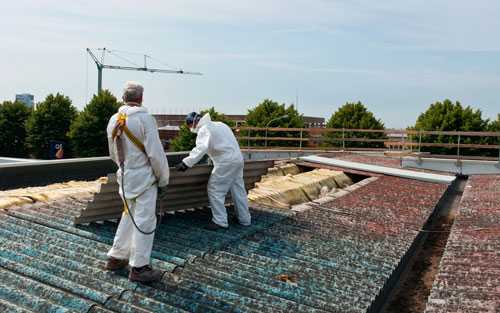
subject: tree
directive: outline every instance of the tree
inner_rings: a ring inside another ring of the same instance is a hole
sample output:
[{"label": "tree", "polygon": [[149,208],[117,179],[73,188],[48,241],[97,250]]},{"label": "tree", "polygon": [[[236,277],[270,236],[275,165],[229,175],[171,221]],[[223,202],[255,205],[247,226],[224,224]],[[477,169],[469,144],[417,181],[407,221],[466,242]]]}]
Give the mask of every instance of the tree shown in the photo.
[{"label": "tree", "polygon": [[[170,149],[174,151],[190,151],[195,145],[196,138],[196,134],[192,133],[186,124],[180,125],[180,130],[178,136],[171,141],[170,145]],[[229,127],[233,127],[235,123],[234,121],[229,119],[224,114],[217,112],[212,106],[210,109],[204,110],[200,112],[202,116],[207,113],[209,113],[212,120],[217,121],[223,122],[229,126]]]},{"label": "tree", "polygon": [[[57,93],[56,95],[51,94],[47,96],[43,102],[39,103],[28,119],[26,125],[27,136],[26,141],[29,150],[36,158],[49,158],[50,140],[56,140],[68,143],[67,133],[72,122],[77,115],[77,111],[69,98],[61,94]],[[70,148],[68,145],[64,152],[65,157],[70,155]]]},{"label": "tree", "polygon": [[488,130],[491,131],[496,132],[500,132],[500,114],[498,114],[497,117],[497,119],[490,122],[490,124],[488,126]]},{"label": "tree", "polygon": [[[369,111],[359,100],[357,103],[350,103],[348,102],[342,106],[335,112],[331,116],[326,125],[328,128],[345,129],[359,129],[382,130],[384,129],[384,125],[382,121],[376,118],[373,113]],[[340,145],[342,137],[347,138],[357,138],[362,136],[367,139],[380,139],[384,137],[384,133],[375,133],[369,132],[365,133],[361,132],[345,132],[343,133],[335,132],[327,135],[326,140],[327,144]],[[383,142],[367,142],[345,141],[345,147],[383,147]]]},{"label": "tree", "polygon": [[[285,104],[281,104],[266,98],[264,101],[248,111],[246,118],[246,126],[255,127],[267,127],[271,128],[275,127],[286,128],[304,128],[304,122],[303,115],[299,113],[293,105],[286,106]],[[300,136],[300,134],[296,132],[281,132],[269,131],[267,134],[268,137],[285,137],[296,138]],[[297,141],[267,141],[267,145],[272,146],[297,146],[301,143]],[[266,136],[266,131],[246,131],[242,133],[243,136],[262,137]],[[257,140],[259,141],[248,142],[252,145],[256,145],[261,146],[266,144],[266,140]]]},{"label": "tree", "polygon": [[14,157],[26,157],[25,141],[26,137],[25,123],[32,111],[26,105],[20,102],[16,102],[4,101],[0,106],[0,150],[1,156]]},{"label": "tree", "polygon": [[[431,104],[429,108],[419,116],[414,127],[415,130],[434,131],[486,131],[489,120],[483,120],[481,111],[478,109],[475,110],[469,106],[464,108],[458,101],[454,103],[450,99],[446,99],[442,102],[438,102]],[[427,135],[422,137],[422,142],[435,143],[457,143],[457,137],[446,135]],[[423,147],[422,150],[438,154],[455,153],[455,149],[436,147]],[[486,138],[478,137],[467,137],[461,136],[461,143],[483,143]],[[480,151],[468,149],[471,154],[480,154]]]},{"label": "tree", "polygon": [[[500,114],[498,114],[496,120],[492,120],[488,125],[488,131],[493,132],[497,132],[498,136],[494,137],[488,137],[486,140],[487,144],[496,145],[500,145]],[[489,149],[486,155],[489,156],[496,157],[500,157],[500,151],[498,150]]]},{"label": "tree", "polygon": [[94,95],[92,99],[82,112],[81,111],[71,125],[68,135],[70,139],[73,152],[75,156],[82,157],[104,156],[109,154],[107,140],[107,135],[106,130],[109,119],[119,108],[120,104],[117,100],[108,90],[103,90],[98,95]]}]

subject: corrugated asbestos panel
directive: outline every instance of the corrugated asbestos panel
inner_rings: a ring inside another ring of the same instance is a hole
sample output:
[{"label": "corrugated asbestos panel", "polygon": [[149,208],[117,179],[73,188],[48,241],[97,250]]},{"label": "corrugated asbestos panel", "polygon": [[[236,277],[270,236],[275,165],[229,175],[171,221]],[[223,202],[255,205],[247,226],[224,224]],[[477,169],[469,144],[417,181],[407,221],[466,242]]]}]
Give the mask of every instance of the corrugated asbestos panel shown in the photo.
[{"label": "corrugated asbestos panel", "polygon": [[[185,172],[181,172],[171,169],[170,180],[167,190],[166,200],[159,204],[158,212],[170,212],[208,205],[208,197],[206,188],[212,167],[205,165],[199,165]],[[123,207],[123,203],[118,193],[118,186],[115,175],[110,175],[107,183],[102,185],[99,192],[95,196],[74,220],[75,224],[82,224],[97,221],[101,221],[119,218],[121,215]],[[253,188],[254,184],[259,181],[262,175],[266,174],[268,168],[274,166],[274,161],[269,160],[265,161],[245,161],[244,178],[247,190]]]},{"label": "corrugated asbestos panel", "polygon": [[435,183],[451,184],[455,180],[454,176],[413,171],[390,167],[348,161],[325,157],[315,156],[308,156],[304,157],[301,157],[300,160],[308,162],[318,163],[322,164],[335,166],[357,170],[377,173],[399,177],[418,180]]},{"label": "corrugated asbestos panel", "polygon": [[433,285],[425,313],[447,313],[456,312],[493,313],[500,312],[500,175],[478,175],[469,177],[460,205],[459,211],[451,231],[445,251],[441,260],[439,271]]},{"label": "corrugated asbestos panel", "polygon": [[125,271],[114,274],[102,270],[113,238],[117,223],[107,222],[73,226],[70,221],[83,207],[84,203],[59,202],[55,204],[35,204],[14,208],[0,215],[0,309],[12,312],[271,312],[369,312],[373,303],[388,281],[446,188],[444,184],[435,184],[392,177],[383,176],[332,202],[320,205],[314,204],[309,210],[298,213],[269,209],[252,210],[253,222],[251,228],[232,224],[229,230],[214,232],[202,229],[211,216],[206,210],[195,210],[164,217],[155,237],[153,252],[153,265],[166,271],[162,282],[149,286],[129,282]]}]

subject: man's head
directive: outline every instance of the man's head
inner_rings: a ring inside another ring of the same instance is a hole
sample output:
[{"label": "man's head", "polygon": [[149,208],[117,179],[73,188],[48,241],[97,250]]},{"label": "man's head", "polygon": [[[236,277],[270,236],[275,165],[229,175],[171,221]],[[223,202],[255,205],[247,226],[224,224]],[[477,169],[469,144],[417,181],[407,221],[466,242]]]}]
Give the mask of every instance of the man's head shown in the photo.
[{"label": "man's head", "polygon": [[126,103],[132,104],[136,104],[140,106],[142,104],[143,96],[143,90],[144,90],[143,86],[139,83],[133,81],[129,81],[125,83],[122,100]]},{"label": "man's head", "polygon": [[201,117],[201,115],[196,112],[190,112],[186,117],[186,123],[190,130],[195,133],[197,125]]}]

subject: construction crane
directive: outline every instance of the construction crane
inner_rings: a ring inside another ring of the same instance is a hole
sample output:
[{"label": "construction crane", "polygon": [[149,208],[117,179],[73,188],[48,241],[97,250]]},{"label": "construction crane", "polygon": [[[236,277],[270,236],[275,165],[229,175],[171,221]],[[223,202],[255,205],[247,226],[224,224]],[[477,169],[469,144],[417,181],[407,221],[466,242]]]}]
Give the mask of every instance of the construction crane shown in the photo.
[{"label": "construction crane", "polygon": [[142,67],[123,66],[104,64],[104,56],[107,51],[111,53],[111,50],[105,49],[107,48],[97,49],[102,51],[102,57],[100,61],[95,54],[90,50],[92,49],[86,48],[87,52],[92,58],[96,64],[98,72],[98,94],[102,89],[102,73],[103,69],[129,70],[137,71],[141,71],[155,73],[181,74],[192,75],[202,75],[202,73],[196,72],[191,72],[180,70],[149,68],[147,66],[147,59],[152,57],[147,55],[143,54],[144,60],[144,66]]}]

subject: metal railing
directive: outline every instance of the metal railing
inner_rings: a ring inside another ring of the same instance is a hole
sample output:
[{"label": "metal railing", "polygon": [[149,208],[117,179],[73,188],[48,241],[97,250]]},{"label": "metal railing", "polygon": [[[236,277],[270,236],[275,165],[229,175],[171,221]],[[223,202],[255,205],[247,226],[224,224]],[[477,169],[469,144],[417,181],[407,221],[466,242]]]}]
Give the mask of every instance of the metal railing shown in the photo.
[{"label": "metal railing", "polygon": [[[234,129],[242,148],[255,148],[304,149],[318,149],[341,148],[345,150],[359,150],[359,147],[351,147],[357,145],[366,146],[360,149],[379,150],[400,150],[420,152],[426,148],[442,148],[446,150],[456,151],[456,155],[458,159],[465,155],[463,150],[498,150],[498,159],[500,163],[500,132],[451,131],[402,130],[398,129],[386,129],[382,130],[368,129],[322,128],[298,128],[238,127]],[[432,136],[439,136],[441,142],[432,141]],[[273,133],[278,134],[274,136],[268,136]]]}]

